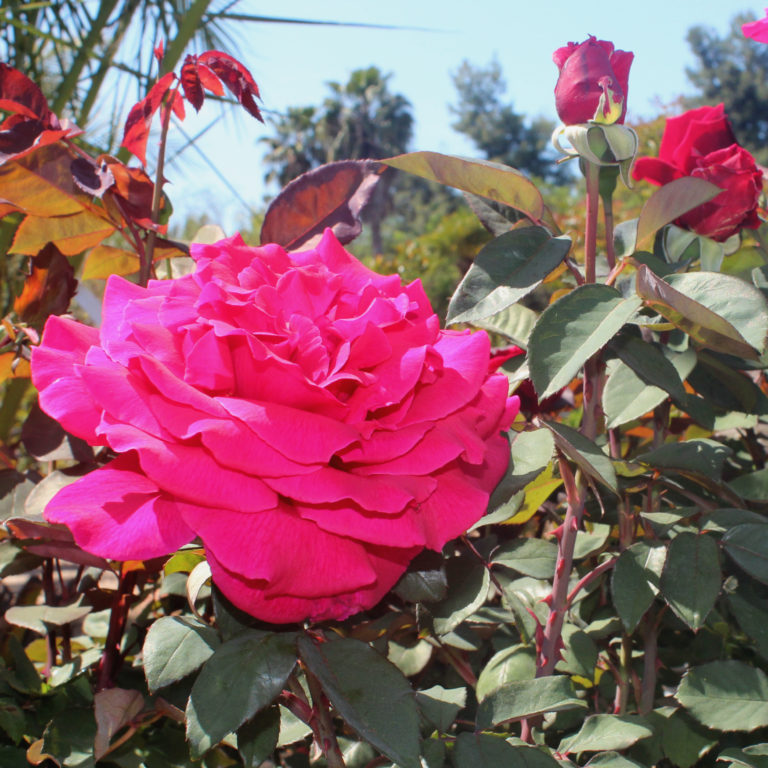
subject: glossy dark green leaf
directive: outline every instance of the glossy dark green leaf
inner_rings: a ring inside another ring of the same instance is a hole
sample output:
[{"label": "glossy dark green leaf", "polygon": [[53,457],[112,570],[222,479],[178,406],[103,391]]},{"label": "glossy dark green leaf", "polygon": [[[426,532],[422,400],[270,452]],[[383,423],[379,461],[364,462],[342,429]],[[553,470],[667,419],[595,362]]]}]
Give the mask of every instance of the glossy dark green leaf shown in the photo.
[{"label": "glossy dark green leaf", "polygon": [[512,746],[501,735],[463,732],[458,735],[452,756],[453,768],[558,768],[558,763],[543,751],[534,747],[526,746]]},{"label": "glossy dark green leaf", "polygon": [[447,733],[452,725],[457,715],[466,705],[467,691],[465,687],[448,689],[438,685],[425,690],[417,691],[415,695],[418,707],[424,717],[430,722],[442,733]]},{"label": "glossy dark green leaf", "polygon": [[178,616],[164,616],[152,623],[145,639],[143,650],[144,669],[150,691],[154,691],[179,680],[190,674],[203,665],[220,645],[219,637],[213,628],[194,619]]},{"label": "glossy dark green leaf", "polygon": [[768,584],[768,526],[764,523],[746,523],[731,528],[724,534],[722,540],[725,551],[736,563],[748,573],[762,583]]},{"label": "glossy dark green leaf", "polygon": [[564,672],[570,675],[578,675],[590,680],[594,678],[598,655],[598,649],[593,640],[583,631],[577,628],[572,624],[565,624],[562,633],[564,645],[561,659],[556,666],[557,672]]},{"label": "glossy dark green leaf", "polygon": [[[722,762],[725,765],[743,766],[745,768],[768,768],[768,755],[760,753],[756,754],[751,754],[745,749],[740,749],[736,747],[731,747],[720,752],[718,756],[718,762]],[[754,745],[757,746],[766,746],[764,745]]]},{"label": "glossy dark green leaf", "polygon": [[754,584],[742,579],[737,590],[727,596],[729,605],[741,629],[754,641],[757,650],[764,658],[768,659],[768,596]]},{"label": "glossy dark green leaf", "polygon": [[749,731],[768,725],[768,677],[760,670],[740,661],[718,661],[692,668],[684,676],[676,694],[678,700],[702,725],[724,731]]},{"label": "glossy dark green leaf", "polygon": [[0,697],[0,727],[6,734],[14,744],[18,744],[21,740],[27,728],[25,712],[21,709],[20,702],[16,702],[12,698]]},{"label": "glossy dark green leaf", "polygon": [[426,550],[414,559],[406,572],[399,580],[394,588],[395,593],[404,600],[411,603],[424,602],[436,602],[445,598],[448,585],[442,555]]},{"label": "glossy dark green leaf", "polygon": [[693,629],[698,629],[703,625],[718,596],[722,581],[717,544],[713,538],[705,534],[698,534],[683,532],[676,536],[670,543],[660,583],[661,593],[676,614]]},{"label": "glossy dark green leaf", "polygon": [[434,606],[429,606],[433,616],[435,632],[439,635],[446,634],[457,627],[483,604],[487,595],[490,583],[489,572],[477,558],[454,557],[447,561],[446,568],[448,583],[448,591],[446,599]]},{"label": "glossy dark green leaf", "polygon": [[560,744],[558,751],[562,753],[572,753],[576,754],[586,751],[604,751],[625,749],[640,740],[651,736],[653,731],[641,717],[628,715],[623,716],[604,714],[588,716],[578,733],[566,739]]},{"label": "glossy dark green leaf", "polygon": [[200,755],[220,742],[226,735],[235,731],[246,721],[273,702],[279,694],[296,663],[295,639],[293,635],[249,631],[238,636],[219,647],[203,666],[193,686],[186,710],[187,735],[193,755]]},{"label": "glossy dark green leaf", "polygon": [[419,717],[414,694],[407,680],[398,669],[367,644],[351,639],[344,639],[318,644],[307,636],[300,636],[299,651],[303,661],[320,682],[325,693],[341,717],[365,740],[403,768],[420,768]]},{"label": "glossy dark green leaf", "polygon": [[633,632],[639,621],[651,605],[659,588],[659,582],[666,556],[666,547],[662,544],[641,541],[632,545],[622,552],[615,565],[611,577],[611,588],[614,607],[629,633]]},{"label": "glossy dark green leaf", "polygon": [[729,487],[744,499],[752,501],[763,502],[768,498],[768,467],[754,472],[739,475],[728,483]]},{"label": "glossy dark green leaf", "polygon": [[678,709],[669,717],[665,719],[662,728],[662,744],[665,755],[677,768],[691,768],[699,763],[701,759],[717,742],[716,735],[701,726],[683,710]]},{"label": "glossy dark green leaf", "polygon": [[534,538],[522,538],[505,542],[493,553],[491,563],[512,569],[520,573],[540,579],[551,579],[554,575],[557,556],[557,545],[551,541]]},{"label": "glossy dark green leaf", "polygon": [[698,364],[691,373],[688,380],[697,393],[708,400],[711,404],[725,410],[764,415],[768,412],[768,399],[759,387],[747,375],[730,367],[710,353],[700,350]]},{"label": "glossy dark green leaf", "polygon": [[67,606],[29,605],[13,606],[6,611],[4,615],[5,619],[11,624],[29,629],[41,635],[46,635],[49,626],[57,627],[80,620],[91,612],[91,607],[78,604]]},{"label": "glossy dark green leaf", "polygon": [[499,651],[491,658],[482,670],[478,678],[475,694],[479,702],[483,701],[489,694],[506,684],[513,681],[531,680],[535,677],[536,669],[536,662],[533,649],[526,645],[514,645]]},{"label": "glossy dark green leaf", "polygon": [[627,334],[618,336],[611,344],[611,348],[625,364],[629,366],[646,384],[663,390],[672,396],[682,400],[686,396],[680,374],[676,367],[663,352],[663,348],[655,343],[647,342],[635,336]]},{"label": "glossy dark green leaf", "polygon": [[508,721],[545,713],[586,707],[586,702],[576,697],[573,685],[567,676],[557,675],[536,678],[532,680],[510,681],[488,694],[479,707],[477,715],[477,724],[479,728],[487,728]]},{"label": "glossy dark green leaf", "polygon": [[500,312],[487,318],[477,321],[475,325],[502,336],[510,342],[524,349],[528,349],[528,340],[539,316],[535,311],[521,304],[516,304],[506,308]]},{"label": "glossy dark green leaf", "polygon": [[644,204],[637,224],[636,249],[652,249],[654,235],[660,229],[685,213],[717,196],[721,191],[719,187],[702,179],[687,176],[663,185]]},{"label": "glossy dark green leaf", "polygon": [[497,237],[481,249],[452,297],[447,313],[447,323],[472,322],[490,317],[516,303],[540,284],[542,280],[560,264],[567,254],[571,244],[570,238],[562,237],[552,237],[545,228],[532,226],[514,229]]},{"label": "glossy dark green leaf", "polygon": [[668,469],[696,473],[717,481],[722,475],[723,465],[733,452],[730,448],[714,440],[702,438],[685,441],[665,444],[659,448],[639,455],[636,460],[642,462],[656,469]]},{"label": "glossy dark green leaf", "polygon": [[553,432],[557,447],[587,475],[595,479],[616,493],[618,488],[616,474],[610,459],[595,443],[582,435],[577,430],[557,422],[545,422],[545,426]]},{"label": "glossy dark green leaf", "polygon": [[638,310],[641,302],[636,297],[625,299],[616,289],[600,284],[585,284],[564,295],[548,307],[540,317],[529,338],[529,366],[533,383],[539,397],[544,398],[554,394],[576,377],[586,361],[606,345]]},{"label": "glossy dark green leaf", "polygon": [[585,768],[647,768],[643,764],[622,756],[619,752],[613,751],[597,753],[585,766]]},{"label": "glossy dark green leaf", "polygon": [[254,717],[243,724],[237,731],[237,743],[238,751],[243,759],[244,768],[259,768],[272,754],[276,748],[280,727],[280,712],[278,706],[273,706],[260,712]]},{"label": "glossy dark green leaf", "polygon": [[56,714],[48,724],[43,734],[43,751],[53,756],[59,764],[67,768],[91,768],[95,765],[94,754],[94,744],[97,728],[93,710],[88,708],[70,707]]}]

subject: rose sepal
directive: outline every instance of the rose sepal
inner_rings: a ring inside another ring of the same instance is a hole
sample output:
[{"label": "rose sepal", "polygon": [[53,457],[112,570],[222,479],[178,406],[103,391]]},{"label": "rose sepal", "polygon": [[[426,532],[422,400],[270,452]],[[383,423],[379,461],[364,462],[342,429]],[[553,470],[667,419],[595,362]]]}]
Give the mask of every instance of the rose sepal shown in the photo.
[{"label": "rose sepal", "polygon": [[[639,147],[639,142],[636,132],[628,126],[616,123],[609,125],[593,122],[573,125],[561,125],[552,134],[552,143],[559,152],[569,157],[579,157],[598,166],[618,166],[623,182],[628,188],[632,188],[631,170]],[[567,141],[567,146],[562,143],[563,138]]]}]

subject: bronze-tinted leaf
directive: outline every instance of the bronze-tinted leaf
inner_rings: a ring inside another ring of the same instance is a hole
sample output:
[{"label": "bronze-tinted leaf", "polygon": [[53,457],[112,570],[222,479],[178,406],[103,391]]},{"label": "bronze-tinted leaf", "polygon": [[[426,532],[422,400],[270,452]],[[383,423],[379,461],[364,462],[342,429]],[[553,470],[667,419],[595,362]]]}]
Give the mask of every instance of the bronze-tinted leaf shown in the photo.
[{"label": "bronze-tinted leaf", "polygon": [[49,315],[60,315],[67,311],[71,299],[75,292],[77,285],[72,267],[68,260],[54,244],[50,243],[31,259],[30,271],[21,294],[14,302],[14,310],[22,321],[34,325],[41,326]]},{"label": "bronze-tinted leaf", "polygon": [[4,63],[0,63],[0,109],[13,113],[23,115],[30,118],[47,118],[50,113],[47,101],[39,87],[29,78],[21,72]]},{"label": "bronze-tinted leaf", "polygon": [[[260,97],[258,87],[248,69],[237,60],[225,53],[215,50],[205,52],[198,57],[199,69],[206,67],[218,77],[247,111],[258,120],[264,122],[255,100]],[[204,86],[209,87],[208,82],[203,80]]]},{"label": "bronze-tinted leaf", "polygon": [[164,98],[172,86],[175,77],[174,73],[169,72],[154,84],[147,96],[132,107],[126,120],[122,145],[138,158],[145,167],[146,165],[146,147],[152,118],[161,105]]},{"label": "bronze-tinted leaf", "polygon": [[11,248],[11,252],[35,256],[49,243],[55,244],[62,253],[68,256],[76,255],[98,244],[115,231],[115,227],[108,221],[86,209],[79,213],[65,216],[45,217],[27,216],[18,227]]},{"label": "bronze-tinted leaf", "polygon": [[326,228],[330,228],[343,245],[351,241],[362,232],[360,214],[372,196],[374,189],[386,167],[373,160],[347,160],[327,164],[300,176],[286,186],[270,205],[266,213],[261,232],[261,243],[277,243],[289,250],[308,248],[317,242]]},{"label": "bronze-tinted leaf", "polygon": [[140,260],[138,255],[131,251],[113,246],[99,245],[89,251],[84,262],[81,279],[105,279],[114,274],[124,276],[136,273],[140,270]]}]

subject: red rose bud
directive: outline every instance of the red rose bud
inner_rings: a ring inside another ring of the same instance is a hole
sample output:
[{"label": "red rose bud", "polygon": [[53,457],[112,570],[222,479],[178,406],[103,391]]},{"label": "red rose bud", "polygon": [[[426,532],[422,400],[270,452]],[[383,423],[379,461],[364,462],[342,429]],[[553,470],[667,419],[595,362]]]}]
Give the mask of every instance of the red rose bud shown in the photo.
[{"label": "red rose bud", "polygon": [[593,121],[606,124],[623,123],[625,117],[629,72],[634,55],[630,52],[615,50],[611,42],[599,40],[592,35],[582,44],[570,43],[553,53],[553,59],[560,72],[555,89],[556,109],[561,120],[568,126]]},{"label": "red rose bud", "polygon": [[637,161],[633,173],[635,179],[645,179],[656,185],[662,185],[686,176],[703,178],[724,190],[714,199],[691,210],[674,221],[678,226],[722,242],[743,228],[757,228],[760,223],[757,213],[758,202],[762,187],[762,174],[750,153],[738,145],[722,104],[715,107],[706,106],[688,111],[681,115],[667,120],[657,158],[644,157]]}]

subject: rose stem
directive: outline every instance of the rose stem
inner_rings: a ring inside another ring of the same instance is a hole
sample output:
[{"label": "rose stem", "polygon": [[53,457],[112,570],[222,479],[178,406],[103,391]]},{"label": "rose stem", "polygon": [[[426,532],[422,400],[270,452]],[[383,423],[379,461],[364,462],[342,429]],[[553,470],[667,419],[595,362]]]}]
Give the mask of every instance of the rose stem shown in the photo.
[{"label": "rose stem", "polygon": [[[52,606],[57,605],[53,579],[53,558],[48,558],[44,560],[42,567],[42,574],[43,588],[47,605]],[[48,627],[46,634],[46,653],[45,676],[49,674],[57,659],[56,632],[53,627]]]},{"label": "rose stem", "polygon": [[572,568],[576,534],[579,529],[585,503],[585,489],[582,483],[577,483],[566,459],[558,455],[558,463],[566,491],[567,503],[566,516],[560,531],[558,553],[552,591],[550,598],[550,613],[543,630],[543,636],[537,666],[536,677],[551,675],[560,656],[561,634],[565,616],[568,606],[568,587]]},{"label": "rose stem", "polygon": [[333,724],[328,707],[328,703],[318,680],[309,670],[305,670],[316,718],[311,724],[315,733],[318,745],[326,759],[329,768],[345,768],[344,760],[337,741]]},{"label": "rose stem", "polygon": [[118,589],[114,597],[111,609],[109,626],[105,646],[100,665],[98,690],[103,690],[112,687],[121,663],[120,644],[126,625],[128,609],[137,579],[137,570],[122,571],[119,582]]},{"label": "rose stem", "polygon": [[[164,183],[163,176],[167,138],[172,111],[172,107],[178,91],[178,84],[168,95],[164,106],[159,147],[153,192],[151,220],[157,226],[159,217],[162,189]],[[154,255],[154,248],[157,235],[153,228],[147,235],[145,255],[141,262],[139,285],[146,286],[151,274]]]}]

